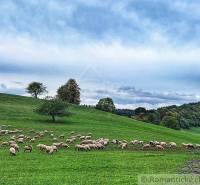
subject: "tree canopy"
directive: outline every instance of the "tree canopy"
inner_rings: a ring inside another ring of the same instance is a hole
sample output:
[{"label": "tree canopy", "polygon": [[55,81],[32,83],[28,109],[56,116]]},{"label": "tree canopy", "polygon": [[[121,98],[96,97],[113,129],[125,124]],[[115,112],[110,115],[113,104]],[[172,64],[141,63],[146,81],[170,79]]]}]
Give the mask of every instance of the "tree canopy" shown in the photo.
[{"label": "tree canopy", "polygon": [[60,99],[69,103],[75,104],[79,105],[80,103],[80,89],[75,79],[69,79],[67,83],[64,85],[58,88],[57,93],[57,97]]},{"label": "tree canopy", "polygon": [[46,88],[42,83],[38,82],[33,82],[31,83],[30,83],[26,89],[28,93],[32,95],[33,97],[38,98],[38,95],[40,95],[47,92]]},{"label": "tree canopy", "polygon": [[46,98],[42,104],[36,109],[36,112],[39,114],[50,116],[51,116],[53,123],[54,121],[55,123],[57,115],[59,117],[60,117],[68,115],[67,108],[68,107],[66,103],[61,100],[57,98],[55,98],[49,97],[51,98]]},{"label": "tree canopy", "polygon": [[113,101],[111,98],[103,98],[101,99],[100,99],[96,106],[97,109],[102,110],[107,112],[111,112],[114,113],[116,109]]}]

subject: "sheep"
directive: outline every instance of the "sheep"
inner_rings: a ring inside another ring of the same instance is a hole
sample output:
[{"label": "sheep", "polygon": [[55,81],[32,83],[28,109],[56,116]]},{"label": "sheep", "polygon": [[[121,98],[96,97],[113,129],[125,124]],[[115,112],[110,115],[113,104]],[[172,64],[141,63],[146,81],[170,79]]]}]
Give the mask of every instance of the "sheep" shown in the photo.
[{"label": "sheep", "polygon": [[193,144],[189,143],[187,146],[188,149],[195,149],[195,146]]},{"label": "sheep", "polygon": [[200,144],[197,144],[195,145],[197,149],[200,149]]},{"label": "sheep", "polygon": [[165,142],[160,142],[160,144],[162,147],[166,147],[167,145],[167,143]]},{"label": "sheep", "polygon": [[161,145],[156,145],[156,149],[160,150],[164,150],[164,147]]},{"label": "sheep", "polygon": [[58,150],[56,146],[46,146],[46,148],[45,149],[48,154],[53,154],[55,150],[57,153]]},{"label": "sheep", "polygon": [[188,145],[189,144],[182,143],[182,147],[187,149]]},{"label": "sheep", "polygon": [[87,139],[91,139],[93,137],[89,136],[85,136],[86,141]]},{"label": "sheep", "polygon": [[16,152],[15,148],[12,147],[9,149],[10,155],[15,156],[16,156]]},{"label": "sheep", "polygon": [[34,138],[33,138],[29,140],[31,141],[29,142],[34,143],[36,139]]},{"label": "sheep", "polygon": [[79,138],[80,140],[84,140],[85,138],[85,136],[80,136]]},{"label": "sheep", "polygon": [[10,144],[10,147],[15,148],[16,151],[19,151],[19,146],[16,144]]},{"label": "sheep", "polygon": [[128,144],[127,143],[123,143],[121,144],[120,145],[121,149],[123,149],[127,148]]},{"label": "sheep", "polygon": [[46,150],[46,145],[42,144],[38,144],[37,147],[42,151]]},{"label": "sheep", "polygon": [[84,145],[77,144],[76,146],[75,144],[75,149],[80,150],[86,150],[84,151],[90,150],[90,146],[86,144]]},{"label": "sheep", "polygon": [[97,149],[97,145],[95,144],[86,144],[92,149]]},{"label": "sheep", "polygon": [[69,133],[71,134],[72,135],[76,132],[73,131]]},{"label": "sheep", "polygon": [[56,146],[58,148],[62,146],[63,144],[63,142],[59,142],[61,143],[53,143],[52,146]]},{"label": "sheep", "polygon": [[66,142],[70,144],[75,142],[76,140],[76,138],[68,138],[70,139],[66,139]]},{"label": "sheep", "polygon": [[32,145],[29,145],[27,146],[24,147],[24,152],[32,152]]},{"label": "sheep", "polygon": [[53,141],[58,141],[58,139],[57,138],[53,138]]},{"label": "sheep", "polygon": [[145,150],[145,149],[149,149],[151,146],[151,144],[144,144],[142,149]]},{"label": "sheep", "polygon": [[59,137],[60,139],[64,139],[65,136],[64,135],[60,135]]},{"label": "sheep", "polygon": [[97,149],[104,149],[106,147],[104,145],[98,142],[94,145],[96,145]]},{"label": "sheep", "polygon": [[7,142],[10,144],[8,145],[15,144],[16,144],[16,142],[12,140]]},{"label": "sheep", "polygon": [[69,148],[69,145],[65,143],[64,144],[63,142],[61,147],[65,148]]},{"label": "sheep", "polygon": [[138,145],[143,144],[143,141],[135,140],[134,140],[130,142],[132,145]]},{"label": "sheep", "polygon": [[20,143],[24,143],[24,138],[21,138],[17,139],[17,142]]},{"label": "sheep", "polygon": [[111,143],[116,144],[120,143],[119,142],[117,139],[113,139]]},{"label": "sheep", "polygon": [[178,145],[174,142],[170,142],[169,144],[170,148],[176,148],[177,146]]},{"label": "sheep", "polygon": [[83,144],[93,144],[95,142],[92,140],[84,140],[80,143]]},{"label": "sheep", "polygon": [[9,142],[2,142],[1,145],[4,146],[8,146],[9,144]]}]

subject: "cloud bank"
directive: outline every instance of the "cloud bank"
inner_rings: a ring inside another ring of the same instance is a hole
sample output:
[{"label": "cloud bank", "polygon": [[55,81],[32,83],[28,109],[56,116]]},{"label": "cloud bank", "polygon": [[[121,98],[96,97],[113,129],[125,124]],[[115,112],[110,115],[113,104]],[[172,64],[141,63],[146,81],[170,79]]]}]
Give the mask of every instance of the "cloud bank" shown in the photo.
[{"label": "cloud bank", "polygon": [[[0,91],[5,92],[21,94],[25,94],[24,88],[29,81],[37,80],[45,83],[49,88],[50,93],[54,94],[57,87],[72,77],[78,80],[83,90],[83,94],[82,99],[84,103],[92,103],[96,102],[98,98],[108,95],[114,98],[116,103],[120,107],[134,107],[140,105],[144,105],[148,107],[157,107],[170,104],[180,104],[198,100],[200,90],[199,86],[200,76],[200,37],[199,14],[200,2],[193,0],[189,1],[185,0],[168,0],[164,1],[156,0],[129,0],[125,1],[115,0],[109,0],[105,1],[97,0],[90,0],[86,1],[80,0],[61,0],[57,1],[51,0],[32,0],[28,1],[22,0],[2,0],[0,3],[0,73]],[[112,84],[113,89],[105,93],[102,92],[110,86]],[[19,81],[23,85],[12,83],[15,81]],[[128,89],[122,89],[125,87],[137,87]],[[140,91],[136,89],[144,89],[146,90]]]}]

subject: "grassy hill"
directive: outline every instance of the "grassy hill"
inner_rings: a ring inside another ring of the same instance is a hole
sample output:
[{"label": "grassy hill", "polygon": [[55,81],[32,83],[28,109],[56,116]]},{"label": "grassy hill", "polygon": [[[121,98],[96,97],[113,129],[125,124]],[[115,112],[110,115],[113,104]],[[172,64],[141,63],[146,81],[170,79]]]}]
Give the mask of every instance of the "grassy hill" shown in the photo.
[{"label": "grassy hill", "polygon": [[[171,151],[135,151],[130,148],[124,151],[112,146],[109,147],[102,151],[79,152],[75,151],[72,145],[69,150],[61,150],[54,155],[50,156],[39,152],[35,147],[32,153],[28,154],[21,151],[16,157],[9,156],[8,149],[0,147],[0,171],[1,175],[0,179],[1,185],[28,184],[46,184],[51,185],[70,184],[85,184],[100,184],[116,184],[137,184],[137,175],[147,173],[177,173],[187,160],[198,157],[199,153],[179,150]],[[65,134],[67,137],[71,131],[82,133],[92,132],[95,138],[102,137],[113,139],[125,139],[129,140],[138,139],[148,142],[150,140],[166,141],[168,142],[173,141],[179,144],[183,142],[200,143],[200,138],[199,134],[185,131],[178,131],[159,126],[146,123],[104,112],[99,111],[92,108],[87,108],[75,106],[70,106],[71,116],[62,118],[59,122],[54,124],[50,122],[46,116],[38,115],[32,111],[40,104],[41,100],[36,100],[32,98],[10,95],[0,94],[0,125],[10,125],[14,128],[22,129],[27,133],[30,129],[41,130],[53,130],[57,134]],[[0,142],[4,141],[9,138],[0,136]],[[50,142],[47,138],[42,142]]]}]

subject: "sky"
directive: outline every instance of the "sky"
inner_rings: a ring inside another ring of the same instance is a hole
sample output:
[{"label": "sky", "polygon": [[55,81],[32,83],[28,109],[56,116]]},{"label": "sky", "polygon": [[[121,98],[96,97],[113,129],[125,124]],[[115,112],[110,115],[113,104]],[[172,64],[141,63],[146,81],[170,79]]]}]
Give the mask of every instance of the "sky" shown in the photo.
[{"label": "sky", "polygon": [[95,105],[99,99],[105,97],[111,97],[118,108],[128,108],[133,109],[139,106],[143,106],[149,109],[175,104],[180,105],[184,103],[200,101],[200,1],[196,0],[117,0],[30,0],[0,0],[0,92],[22,95],[27,95],[25,88],[31,81],[38,81],[44,83],[48,89],[48,95],[55,95],[58,87],[67,82],[68,78],[75,78],[81,89],[81,103]]}]

